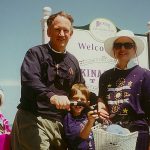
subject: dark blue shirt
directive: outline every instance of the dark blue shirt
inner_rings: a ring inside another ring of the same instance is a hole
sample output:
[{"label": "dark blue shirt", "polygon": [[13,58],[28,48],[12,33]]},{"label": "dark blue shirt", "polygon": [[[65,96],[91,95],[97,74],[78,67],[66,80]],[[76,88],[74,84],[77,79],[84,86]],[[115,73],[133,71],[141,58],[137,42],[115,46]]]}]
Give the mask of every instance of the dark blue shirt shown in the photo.
[{"label": "dark blue shirt", "polygon": [[62,110],[58,110],[51,104],[50,103],[50,98],[54,95],[64,95],[68,96],[68,93],[70,93],[70,90],[73,84],[78,83],[83,83],[85,82],[81,73],[81,72],[78,61],[77,60],[73,55],[68,52],[64,53],[56,53],[50,49],[49,45],[47,44],[43,44],[45,45],[40,45],[32,48],[28,50],[23,61],[21,68],[21,96],[20,103],[18,107],[20,109],[26,110],[32,112],[36,114],[47,114],[52,118],[56,120],[60,120],[62,115]]}]

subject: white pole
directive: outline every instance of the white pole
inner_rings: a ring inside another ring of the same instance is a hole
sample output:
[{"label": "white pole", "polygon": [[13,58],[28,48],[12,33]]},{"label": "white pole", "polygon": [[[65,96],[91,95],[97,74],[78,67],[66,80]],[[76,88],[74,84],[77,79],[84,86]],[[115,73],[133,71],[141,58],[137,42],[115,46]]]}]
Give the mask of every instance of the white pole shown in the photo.
[{"label": "white pole", "polygon": [[148,29],[148,33],[150,33],[150,20],[147,24]]},{"label": "white pole", "polygon": [[47,43],[47,37],[46,39],[47,35],[47,21],[48,17],[52,14],[52,9],[49,7],[44,7],[43,10],[43,16],[41,20],[42,32],[42,42],[43,44]]}]

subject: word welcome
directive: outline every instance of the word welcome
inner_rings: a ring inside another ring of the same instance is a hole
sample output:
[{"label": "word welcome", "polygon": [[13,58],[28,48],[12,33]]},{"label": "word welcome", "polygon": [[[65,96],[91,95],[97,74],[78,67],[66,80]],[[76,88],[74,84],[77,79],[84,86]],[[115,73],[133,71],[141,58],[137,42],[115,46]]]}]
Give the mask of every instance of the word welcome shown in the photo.
[{"label": "word welcome", "polygon": [[78,45],[80,49],[91,50],[100,51],[104,51],[104,47],[99,45],[95,45],[92,43],[82,43],[78,42]]}]

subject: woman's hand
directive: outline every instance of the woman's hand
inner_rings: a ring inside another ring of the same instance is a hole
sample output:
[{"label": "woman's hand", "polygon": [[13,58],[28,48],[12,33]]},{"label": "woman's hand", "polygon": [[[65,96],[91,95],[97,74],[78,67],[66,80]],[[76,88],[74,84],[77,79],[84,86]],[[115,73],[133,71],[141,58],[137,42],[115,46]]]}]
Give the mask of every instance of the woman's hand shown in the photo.
[{"label": "woman's hand", "polygon": [[106,106],[102,101],[100,98],[100,101],[98,103],[98,114],[100,119],[104,121],[107,120],[109,120],[109,115],[108,110]]}]

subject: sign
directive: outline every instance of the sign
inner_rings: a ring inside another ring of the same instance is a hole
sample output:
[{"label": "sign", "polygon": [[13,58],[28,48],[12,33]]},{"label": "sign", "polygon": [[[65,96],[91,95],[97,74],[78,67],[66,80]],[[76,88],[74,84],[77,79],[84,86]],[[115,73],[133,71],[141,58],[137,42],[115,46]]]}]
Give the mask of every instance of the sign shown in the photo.
[{"label": "sign", "polygon": [[97,18],[99,19],[94,19],[96,20],[92,21],[89,27],[89,29],[94,39],[102,42],[104,41],[109,37],[114,35],[117,31],[116,26],[110,21],[106,19],[102,18]]},{"label": "sign", "polygon": [[82,72],[82,74],[86,81],[86,84],[90,90],[98,94],[98,84],[100,75],[105,71],[113,67],[115,62],[111,57],[107,55],[104,49],[104,45],[103,43],[96,40],[94,39],[89,30],[84,30],[76,29],[75,28],[74,33],[69,43],[68,42],[67,50],[71,53],[75,55],[79,62]]}]

